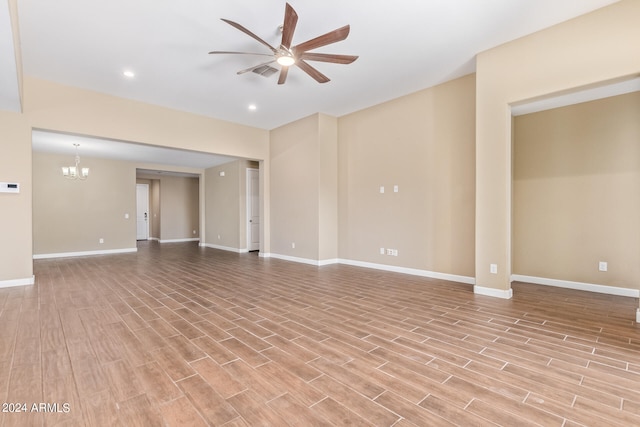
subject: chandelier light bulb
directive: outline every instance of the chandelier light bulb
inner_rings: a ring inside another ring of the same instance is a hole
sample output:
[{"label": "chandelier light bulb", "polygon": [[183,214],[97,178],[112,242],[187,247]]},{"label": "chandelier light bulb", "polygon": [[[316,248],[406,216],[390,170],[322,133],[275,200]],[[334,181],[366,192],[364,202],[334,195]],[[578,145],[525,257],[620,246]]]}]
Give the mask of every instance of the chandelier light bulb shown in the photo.
[{"label": "chandelier light bulb", "polygon": [[79,167],[80,159],[80,155],[79,157],[78,150],[79,144],[73,144],[76,149],[75,162],[75,166],[66,166],[62,167],[62,173],[65,178],[76,180],[75,179],[85,180],[89,176],[89,168],[84,167],[82,168]]}]

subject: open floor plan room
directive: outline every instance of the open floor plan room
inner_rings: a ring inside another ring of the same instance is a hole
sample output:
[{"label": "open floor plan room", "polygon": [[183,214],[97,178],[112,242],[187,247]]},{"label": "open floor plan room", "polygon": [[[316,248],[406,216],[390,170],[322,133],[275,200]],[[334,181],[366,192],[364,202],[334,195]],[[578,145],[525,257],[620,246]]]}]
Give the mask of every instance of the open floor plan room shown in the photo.
[{"label": "open floor plan room", "polygon": [[640,336],[632,321],[636,299],[514,282],[514,299],[504,300],[474,294],[470,285],[343,265],[316,266],[198,247],[196,242],[164,244],[140,241],[137,253],[34,261],[36,285],[0,289],[0,379],[3,408],[0,425],[141,426],[371,425],[376,426],[491,425],[515,426],[640,425]]}]

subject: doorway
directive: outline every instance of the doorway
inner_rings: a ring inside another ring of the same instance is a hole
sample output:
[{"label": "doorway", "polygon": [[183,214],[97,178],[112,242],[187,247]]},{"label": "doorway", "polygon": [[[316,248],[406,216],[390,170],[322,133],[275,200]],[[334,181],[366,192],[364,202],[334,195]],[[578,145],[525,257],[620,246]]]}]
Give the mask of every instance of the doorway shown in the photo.
[{"label": "doorway", "polygon": [[136,184],[136,222],[137,228],[136,240],[148,240],[149,236],[149,184]]},{"label": "doorway", "polygon": [[247,200],[246,204],[247,208],[247,247],[248,251],[255,251],[259,250],[260,244],[260,213],[259,190],[259,170],[254,168],[246,168],[247,196]]}]

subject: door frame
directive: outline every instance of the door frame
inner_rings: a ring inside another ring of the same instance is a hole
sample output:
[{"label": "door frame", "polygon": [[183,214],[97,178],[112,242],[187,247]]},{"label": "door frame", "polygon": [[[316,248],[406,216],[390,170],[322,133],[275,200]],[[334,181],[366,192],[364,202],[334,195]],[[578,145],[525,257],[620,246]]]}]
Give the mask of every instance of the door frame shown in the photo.
[{"label": "door frame", "polygon": [[143,183],[136,183],[136,241],[143,239],[138,239],[138,208],[139,210],[138,189],[144,187],[145,187],[147,196],[146,201],[145,211],[147,212],[146,225],[146,239],[143,240],[149,240],[150,236],[150,221],[149,202],[150,204],[149,197],[149,184]]},{"label": "door frame", "polygon": [[[246,245],[247,251],[259,250],[260,242],[260,232],[258,232],[258,248],[253,248],[251,240],[251,222],[252,200],[252,196],[250,191],[251,187],[251,174],[255,172],[258,178],[258,183],[257,190],[259,196],[260,190],[260,178],[259,169],[255,168],[246,168]],[[257,205],[259,210],[260,199],[258,195]],[[262,218],[260,218],[260,227],[262,227]]]}]

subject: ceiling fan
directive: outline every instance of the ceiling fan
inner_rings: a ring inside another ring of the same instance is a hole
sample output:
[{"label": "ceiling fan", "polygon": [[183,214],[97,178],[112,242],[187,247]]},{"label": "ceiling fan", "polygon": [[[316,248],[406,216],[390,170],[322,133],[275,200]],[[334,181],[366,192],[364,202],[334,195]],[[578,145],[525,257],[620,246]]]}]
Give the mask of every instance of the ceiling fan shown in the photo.
[{"label": "ceiling fan", "polygon": [[323,84],[331,80],[306,61],[316,61],[343,64],[349,64],[356,60],[359,56],[321,53],[314,53],[309,51],[346,39],[350,31],[350,25],[347,25],[297,45],[291,46],[298,19],[298,15],[290,4],[286,2],[284,21],[282,28],[282,36],[280,46],[276,48],[243,26],[230,20],[222,18],[223,21],[248,35],[270,49],[271,54],[246,52],[224,51],[213,51],[208,54],[235,54],[269,56],[271,60],[237,72],[239,74],[264,69],[274,62],[278,63],[281,67],[278,84],[284,84],[287,78],[289,68],[294,65],[301,69],[318,82]]}]

